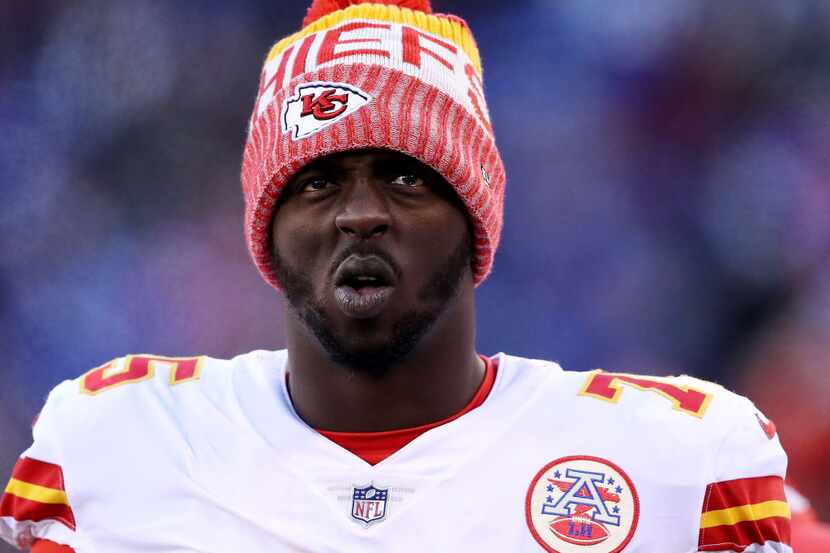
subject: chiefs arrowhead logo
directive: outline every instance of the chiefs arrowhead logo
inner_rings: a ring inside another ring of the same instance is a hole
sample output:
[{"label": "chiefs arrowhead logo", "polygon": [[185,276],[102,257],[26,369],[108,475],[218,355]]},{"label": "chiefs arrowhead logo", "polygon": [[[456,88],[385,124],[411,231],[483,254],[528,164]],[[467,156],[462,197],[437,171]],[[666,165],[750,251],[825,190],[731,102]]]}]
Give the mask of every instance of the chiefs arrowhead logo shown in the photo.
[{"label": "chiefs arrowhead logo", "polygon": [[282,116],[283,132],[291,133],[292,138],[296,140],[310,136],[346,117],[371,101],[372,97],[355,86],[339,83],[313,82],[299,85],[294,96],[286,100]]}]

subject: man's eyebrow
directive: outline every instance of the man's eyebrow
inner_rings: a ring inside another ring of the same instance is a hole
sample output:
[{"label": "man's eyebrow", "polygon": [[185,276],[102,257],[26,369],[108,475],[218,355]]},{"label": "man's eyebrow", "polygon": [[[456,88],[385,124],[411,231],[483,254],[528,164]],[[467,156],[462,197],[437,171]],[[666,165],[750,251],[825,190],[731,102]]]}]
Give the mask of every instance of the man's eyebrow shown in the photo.
[{"label": "man's eyebrow", "polygon": [[413,159],[405,157],[390,156],[382,157],[374,162],[374,168],[376,172],[387,174],[398,171],[411,171],[426,172],[425,166]]},{"label": "man's eyebrow", "polygon": [[328,169],[331,164],[323,159],[318,159],[304,166],[298,171],[294,175],[295,178],[306,174],[312,172],[319,172]]},{"label": "man's eyebrow", "polygon": [[[390,154],[382,154],[372,161],[372,170],[377,174],[387,175],[398,172],[407,171],[417,172],[427,176],[430,172],[430,168],[414,159],[403,155]],[[355,170],[346,164],[338,163],[338,158],[320,158],[304,166],[294,175],[293,180],[303,177],[308,174],[319,173],[330,173],[347,174]]]}]

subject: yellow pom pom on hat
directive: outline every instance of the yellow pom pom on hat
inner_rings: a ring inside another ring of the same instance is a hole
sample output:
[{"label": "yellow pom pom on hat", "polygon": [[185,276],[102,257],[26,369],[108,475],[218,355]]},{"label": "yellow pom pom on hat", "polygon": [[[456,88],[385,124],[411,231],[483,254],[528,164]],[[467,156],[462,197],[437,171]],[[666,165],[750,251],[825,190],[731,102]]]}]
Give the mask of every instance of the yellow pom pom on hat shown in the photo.
[{"label": "yellow pom pom on hat", "polygon": [[502,229],[505,171],[495,142],[484,96],[481,63],[477,46],[467,23],[457,16],[433,13],[428,0],[313,0],[301,30],[276,42],[265,60],[243,155],[241,178],[245,202],[245,234],[250,253],[263,278],[274,287],[281,288],[274,271],[270,232],[275,207],[282,189],[297,171],[316,158],[339,152],[369,148],[389,149],[411,156],[436,170],[458,194],[469,213],[475,229],[473,271],[476,286],[489,274]]}]

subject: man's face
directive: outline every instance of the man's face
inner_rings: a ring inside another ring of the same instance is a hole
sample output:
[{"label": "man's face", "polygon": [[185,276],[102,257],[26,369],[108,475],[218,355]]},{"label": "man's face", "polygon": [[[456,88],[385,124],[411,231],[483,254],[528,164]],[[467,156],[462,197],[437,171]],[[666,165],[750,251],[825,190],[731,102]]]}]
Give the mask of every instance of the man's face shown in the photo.
[{"label": "man's face", "polygon": [[444,180],[430,168],[403,154],[380,150],[363,150],[324,157],[305,167],[286,185],[271,229],[277,275],[292,308],[336,363],[379,377],[412,352],[442,313],[451,305],[461,284],[472,286],[470,266],[472,251],[471,235],[465,209]]}]

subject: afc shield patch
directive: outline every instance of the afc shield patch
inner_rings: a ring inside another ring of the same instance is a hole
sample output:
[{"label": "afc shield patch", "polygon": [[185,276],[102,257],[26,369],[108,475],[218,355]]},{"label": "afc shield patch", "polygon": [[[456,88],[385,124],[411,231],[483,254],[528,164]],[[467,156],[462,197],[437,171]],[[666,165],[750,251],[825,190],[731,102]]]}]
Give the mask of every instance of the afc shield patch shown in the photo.
[{"label": "afc shield patch", "polygon": [[621,468],[605,459],[589,456],[572,456],[558,459],[546,464],[533,478],[527,492],[525,506],[527,523],[534,538],[548,553],[569,553],[580,551],[587,553],[620,553],[633,537],[639,518],[639,500],[633,482]]},{"label": "afc shield patch", "polygon": [[294,96],[286,99],[282,113],[282,128],[284,133],[290,133],[293,140],[297,140],[310,136],[343,119],[368,103],[372,98],[369,94],[352,85],[341,83],[313,82],[298,85]]},{"label": "afc shield patch", "polygon": [[382,521],[386,517],[389,492],[389,488],[379,488],[371,484],[361,487],[353,487],[352,504],[352,511],[351,515],[354,520],[366,526]]}]

